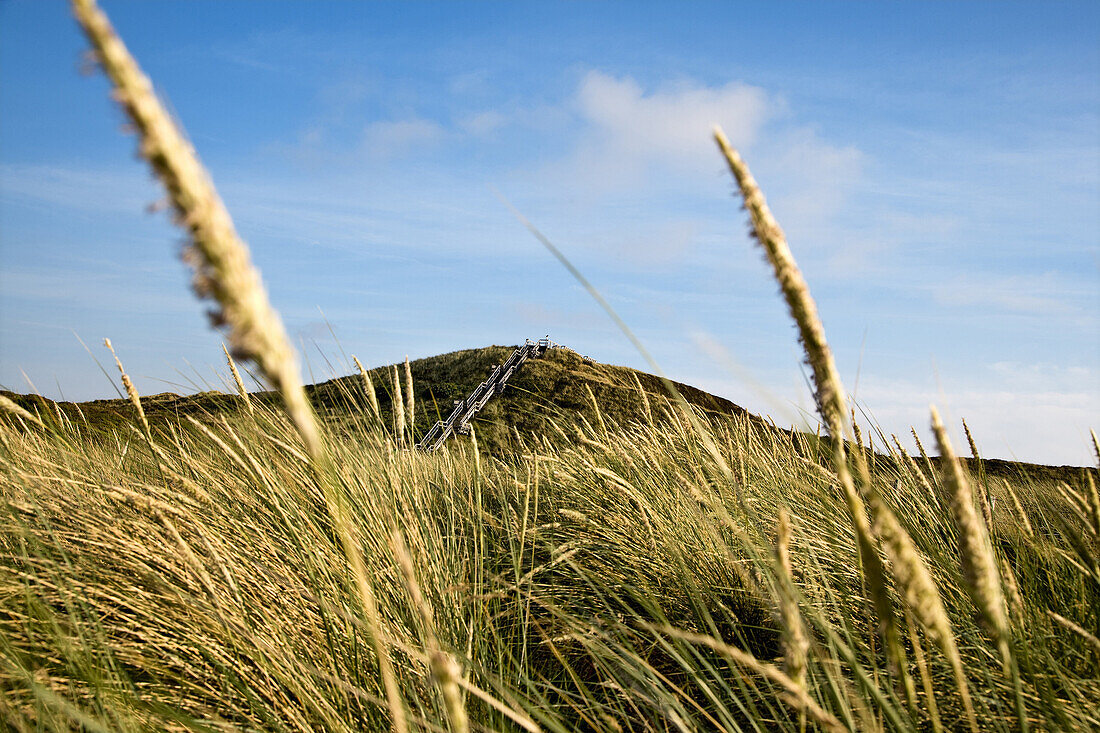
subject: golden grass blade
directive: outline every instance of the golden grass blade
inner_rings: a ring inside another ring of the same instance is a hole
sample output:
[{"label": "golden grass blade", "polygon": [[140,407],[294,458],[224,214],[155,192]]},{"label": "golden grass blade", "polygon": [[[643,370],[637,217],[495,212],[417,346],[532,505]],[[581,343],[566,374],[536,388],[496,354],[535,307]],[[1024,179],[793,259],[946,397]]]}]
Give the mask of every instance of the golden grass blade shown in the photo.
[{"label": "golden grass blade", "polygon": [[211,316],[213,324],[226,328],[231,351],[239,358],[255,361],[265,378],[281,393],[288,412],[312,457],[320,458],[322,449],[315,416],[303,390],[295,354],[280,319],[269,302],[258,272],[252,265],[248,248],[238,235],[229,214],[188,141],[156,97],[151,84],[94,0],[72,0],[73,10],[103,68],[115,87],[114,96],[124,109],[141,137],[140,151],[169,194],[179,225],[185,229],[191,241],[183,256],[195,271],[193,285],[200,298],[212,298],[218,306]]},{"label": "golden grass blade", "polygon": [[906,610],[906,629],[922,683],[925,705],[934,733],[940,733],[942,726],[937,706],[935,689],[931,673],[925,660],[923,648],[916,632],[911,613]]},{"label": "golden grass blade", "polygon": [[410,435],[410,440],[415,439],[413,434],[415,423],[415,400],[413,379],[409,359],[406,354],[404,365],[405,369],[405,392],[407,419]]},{"label": "golden grass blade", "polygon": [[121,376],[121,380],[128,396],[135,409],[143,429],[144,434],[151,443],[152,441],[150,425],[146,417],[140,398],[139,394],[125,370],[111,343],[110,339],[104,338],[104,346],[109,349],[114,359]]},{"label": "golden grass blade", "polygon": [[910,430],[923,461],[930,481],[935,481],[936,473],[929,457],[915,429],[911,426]]},{"label": "golden grass blade", "polygon": [[653,426],[653,415],[647,393],[644,389],[636,373],[632,372],[632,376],[637,390],[642,402],[647,422],[646,424],[651,427]]},{"label": "golden grass blade", "polygon": [[455,657],[442,649],[436,635],[433,609],[421,592],[414,567],[402,534],[395,531],[391,537],[391,545],[404,579],[406,588],[413,606],[420,618],[423,629],[424,642],[434,678],[443,697],[453,733],[467,733],[469,725],[459,681],[462,677],[462,669]]},{"label": "golden grass blade", "polygon": [[251,400],[235,363],[225,344],[223,344],[223,351],[239,393],[250,415],[255,415],[254,410]]},{"label": "golden grass blade", "polygon": [[653,630],[688,643],[706,647],[763,677],[783,689],[786,694],[782,697],[792,708],[805,713],[825,730],[837,733],[847,730],[838,719],[819,705],[799,683],[773,665],[763,662],[748,652],[731,646],[711,637],[687,632],[668,626],[652,626]]},{"label": "golden grass blade", "polygon": [[1002,483],[1011,501],[1018,518],[1021,526],[1029,538],[1034,540],[1036,535],[1028,515],[1021,502],[1017,493],[1012,486],[1007,480],[1002,479]]},{"label": "golden grass blade", "polygon": [[376,392],[370,375],[357,357],[353,355],[352,358],[358,369],[362,377],[364,384],[364,388],[374,414],[377,419],[381,420],[381,414]]},{"label": "golden grass blade", "polygon": [[0,395],[0,408],[24,420],[44,429],[45,427],[41,420],[13,401],[5,396]]},{"label": "golden grass blade", "polygon": [[1091,530],[1095,537],[1100,539],[1100,493],[1099,493],[1091,472],[1086,472],[1087,495],[1092,524]]},{"label": "golden grass blade", "polygon": [[991,506],[985,483],[985,475],[977,445],[964,418],[962,424],[971,454],[977,468],[977,475],[974,485],[975,492],[987,530],[991,537],[994,533],[994,529]]},{"label": "golden grass blade", "polygon": [[1077,624],[1070,620],[1052,611],[1047,610],[1047,614],[1056,622],[1078,635],[1093,648],[1096,653],[1100,655],[1100,639]]},{"label": "golden grass blade", "polygon": [[404,403],[402,396],[402,388],[397,366],[394,364],[392,377],[393,379],[393,396],[392,401],[394,413],[395,427],[395,433],[398,444],[402,446],[405,442],[406,432],[406,421]]},{"label": "golden grass blade", "polygon": [[389,650],[381,628],[381,618],[373,585],[368,575],[358,548],[352,549],[346,517],[337,517],[337,522],[341,529],[341,541],[351,566],[352,573],[356,583],[371,641],[376,654],[387,702],[391,717],[391,732],[396,733],[408,733],[407,715],[401,695]]},{"label": "golden grass blade", "polygon": [[809,643],[806,637],[794,590],[794,582],[789,551],[791,538],[791,528],[789,514],[785,508],[780,508],[777,527],[776,558],[780,576],[779,593],[779,605],[784,646],[784,659],[785,671],[792,681],[800,687],[804,687]]}]

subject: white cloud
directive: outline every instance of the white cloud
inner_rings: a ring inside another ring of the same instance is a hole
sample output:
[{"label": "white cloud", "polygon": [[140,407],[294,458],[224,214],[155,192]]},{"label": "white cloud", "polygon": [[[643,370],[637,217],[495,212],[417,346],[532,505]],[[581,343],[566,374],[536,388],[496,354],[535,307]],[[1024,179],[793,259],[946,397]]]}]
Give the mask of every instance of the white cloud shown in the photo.
[{"label": "white cloud", "polygon": [[734,145],[742,147],[752,144],[764,122],[776,112],[778,103],[759,88],[736,82],[719,87],[709,87],[686,81],[647,94],[635,80],[629,77],[618,78],[592,70],[583,79],[577,92],[576,103],[582,117],[598,131],[600,144],[609,146],[626,155],[647,157],[660,156],[668,162],[695,165],[699,162],[713,163],[715,155],[710,135],[714,124],[720,124]]},{"label": "white cloud", "polygon": [[163,196],[155,182],[139,165],[112,165],[108,167],[87,167],[44,164],[5,164],[0,164],[0,200],[35,207],[65,207],[91,212],[104,212],[137,214]]},{"label": "white cloud", "polygon": [[991,275],[986,272],[976,272],[971,276],[954,275],[948,281],[933,287],[933,296],[937,303],[947,306],[991,308],[1000,311],[1046,316],[1061,316],[1079,313],[1081,309],[1077,304],[1095,293],[1091,285],[1082,286],[1074,283],[1059,273],[1049,272],[1024,275]]},{"label": "white cloud", "polygon": [[774,130],[768,141],[759,146],[758,158],[761,164],[754,166],[776,211],[787,221],[795,223],[786,227],[793,233],[804,227],[808,234],[813,233],[823,221],[841,208],[852,186],[860,177],[864,156],[853,146],[838,147],[825,142],[813,128],[807,127]]},{"label": "white cloud", "polygon": [[582,78],[567,109],[572,110],[575,133],[569,151],[548,163],[534,174],[542,185],[582,194],[581,203],[593,204],[613,194],[627,193],[634,201],[644,196],[667,208],[670,197],[696,192],[707,198],[728,195],[730,183],[712,138],[713,126],[720,125],[735,146],[743,152],[791,232],[813,232],[842,207],[845,197],[861,175],[863,156],[855,147],[830,145],[814,128],[794,122],[786,101],[762,88],[736,81],[712,86],[688,79],[647,89],[631,76],[616,76],[593,69]]},{"label": "white cloud", "polygon": [[1082,367],[1061,367],[1049,364],[993,364],[985,373],[986,380],[983,384],[955,382],[939,388],[906,380],[865,375],[859,386],[859,401],[887,433],[897,433],[907,449],[913,445],[907,429],[913,425],[928,449],[933,450],[929,428],[929,404],[935,404],[948,423],[956,450],[965,450],[960,420],[965,418],[984,457],[1014,459],[1051,464],[1092,465],[1093,461],[1088,441],[1089,427],[1095,427],[1096,415],[1100,414],[1100,371]]},{"label": "white cloud", "polygon": [[469,134],[480,137],[492,134],[508,123],[508,117],[496,110],[485,110],[462,118],[458,123],[462,130]]},{"label": "white cloud", "polygon": [[437,122],[421,118],[412,118],[407,120],[374,122],[366,126],[363,135],[363,148],[369,154],[376,157],[389,158],[401,155],[415,148],[437,142],[447,134],[445,128]]}]

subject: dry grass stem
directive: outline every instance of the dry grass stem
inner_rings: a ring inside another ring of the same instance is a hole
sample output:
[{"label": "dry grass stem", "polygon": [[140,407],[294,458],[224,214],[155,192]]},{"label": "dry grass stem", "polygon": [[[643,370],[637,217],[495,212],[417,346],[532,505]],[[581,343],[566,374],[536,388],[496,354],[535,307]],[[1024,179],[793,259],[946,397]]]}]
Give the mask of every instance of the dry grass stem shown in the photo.
[{"label": "dry grass stem", "polygon": [[1094,536],[1100,539],[1100,495],[1097,488],[1096,483],[1091,472],[1086,472],[1087,495],[1092,525],[1090,529]]},{"label": "dry grass stem", "polygon": [[1095,653],[1100,654],[1100,638],[1086,630],[1079,625],[1059,614],[1048,610],[1047,613],[1056,622],[1078,635],[1093,649]]},{"label": "dry grass stem", "polygon": [[330,465],[315,417],[301,381],[296,356],[279,317],[271,305],[246,247],[194,150],[158,100],[151,85],[94,0],[73,0],[74,13],[96,52],[97,58],[115,87],[115,98],[123,107],[141,137],[140,151],[168,192],[179,224],[185,228],[191,241],[183,256],[195,271],[193,285],[198,296],[215,300],[217,308],[211,315],[214,325],[226,327],[232,354],[255,362],[266,379],[281,393],[287,411],[312,460],[315,471],[324,488],[327,507],[335,523],[370,626],[391,707],[394,731],[405,733],[407,726],[384,644],[380,636],[376,605],[364,569],[361,555],[336,485],[325,478]]},{"label": "dry grass stem", "polygon": [[121,380],[128,396],[137,414],[144,433],[151,444],[152,441],[151,429],[142,405],[139,394],[125,370],[111,343],[110,339],[104,338],[104,345],[111,353],[121,376]]},{"label": "dry grass stem", "polygon": [[[971,730],[975,732],[979,729],[970,694],[963,663],[948,614],[943,604],[942,596],[923,557],[890,508],[884,505],[875,496],[875,532],[881,539],[899,590],[909,609],[933,642],[946,657],[954,674],[959,695]],[[912,680],[903,672],[903,683],[908,687]]]},{"label": "dry grass stem", "polygon": [[688,643],[706,647],[761,676],[783,689],[786,694],[783,699],[795,709],[806,714],[825,730],[839,733],[847,730],[834,715],[823,709],[808,693],[801,685],[773,665],[763,662],[748,652],[731,646],[712,637],[687,632],[668,626],[653,626],[653,630]]},{"label": "dry grass stem", "polygon": [[16,416],[41,428],[45,427],[41,420],[13,401],[5,396],[0,395],[0,408]]},{"label": "dry grass stem", "polygon": [[792,316],[798,327],[802,344],[812,369],[817,407],[831,435],[838,439],[843,437],[847,401],[823,327],[807,284],[792,255],[783,232],[771,213],[763,195],[747,166],[730,144],[722,130],[716,127],[713,134],[738,185],[752,222],[752,233],[765,252]]},{"label": "dry grass stem", "polygon": [[404,445],[406,437],[406,419],[404,406],[404,402],[402,398],[402,388],[397,366],[393,366],[392,378],[393,382],[392,389],[392,403],[394,414],[394,426],[395,434],[398,444]]},{"label": "dry grass stem", "polygon": [[254,408],[247,390],[244,384],[235,362],[224,343],[223,346],[223,351],[233,378],[238,390],[238,393],[242,399],[250,415],[254,415]]},{"label": "dry grass stem", "polygon": [[906,621],[906,628],[911,647],[913,651],[913,656],[918,668],[924,694],[924,701],[934,733],[940,733],[942,726],[936,701],[936,694],[933,679],[924,655],[923,646],[917,634],[911,613],[907,610],[905,615]]},{"label": "dry grass stem", "polygon": [[1021,526],[1029,538],[1034,540],[1036,536],[1029,517],[1022,504],[1017,493],[1010,483],[1002,479],[1003,484],[1009,497]]},{"label": "dry grass stem", "polygon": [[234,356],[256,362],[261,372],[283,396],[287,411],[313,457],[319,458],[322,450],[316,420],[301,383],[296,357],[278,315],[270,305],[259,274],[252,265],[247,247],[238,235],[231,218],[189,142],[160,103],[150,83],[94,0],[72,0],[75,15],[96,52],[96,57],[115,87],[114,96],[125,110],[141,138],[140,151],[169,194],[179,224],[185,228],[191,241],[183,256],[195,271],[194,286],[198,296],[215,300],[217,307],[210,316],[215,325],[225,327]]},{"label": "dry grass stem", "polygon": [[939,448],[945,480],[951,499],[951,507],[958,534],[960,562],[964,584],[986,627],[996,643],[1006,676],[1010,678],[1014,688],[1018,723],[1022,731],[1028,730],[1028,716],[1023,697],[1019,675],[1011,644],[1011,635],[997,561],[984,523],[978,519],[968,479],[954,451],[936,408],[931,406],[931,426]]},{"label": "dry grass stem", "polygon": [[415,413],[415,398],[413,378],[410,363],[407,355],[404,362],[405,380],[406,419],[409,427],[410,439],[414,439]]},{"label": "dry grass stem", "polygon": [[785,508],[780,508],[777,527],[776,558],[780,577],[778,586],[780,615],[783,635],[785,672],[798,685],[804,688],[809,643],[806,637],[796,596],[790,557],[791,528],[789,514]]},{"label": "dry grass stem", "polygon": [[364,390],[368,398],[373,413],[377,419],[381,420],[381,413],[374,385],[369,372],[364,367],[358,358],[353,355],[352,358],[362,378],[364,386]]},{"label": "dry grass stem", "polygon": [[[782,231],[772,215],[761,191],[746,165],[719,127],[715,127],[714,137],[736,181],[751,219],[753,236],[764,250],[799,332],[802,345],[812,369],[817,408],[831,437],[832,462],[850,514],[869,591],[874,602],[888,650],[898,669],[904,669],[903,652],[898,637],[892,604],[886,588],[886,577],[863,499],[857,491],[847,460],[844,442],[847,399],[814,302]],[[862,459],[862,451],[857,451],[857,468],[866,486],[868,482],[866,464]]]},{"label": "dry grass stem", "polygon": [[975,492],[985,525],[991,537],[994,533],[994,528],[992,514],[992,507],[985,483],[985,477],[978,448],[971,432],[964,418],[962,422],[964,431],[972,457],[978,469],[978,476],[974,483]]},{"label": "dry grass stem", "polygon": [[413,563],[402,534],[396,531],[391,537],[391,545],[404,579],[406,588],[413,606],[420,618],[423,631],[424,644],[430,663],[433,676],[443,697],[452,731],[456,733],[466,733],[470,728],[460,687],[462,670],[454,656],[442,649],[437,638],[433,609],[421,592]]}]

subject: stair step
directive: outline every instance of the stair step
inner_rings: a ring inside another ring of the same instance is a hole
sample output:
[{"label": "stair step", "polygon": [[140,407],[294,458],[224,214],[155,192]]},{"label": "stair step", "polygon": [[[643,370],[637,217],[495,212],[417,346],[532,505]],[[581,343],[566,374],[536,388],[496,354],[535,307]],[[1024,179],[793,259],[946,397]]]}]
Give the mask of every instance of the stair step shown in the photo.
[{"label": "stair step", "polygon": [[546,337],[537,341],[526,340],[524,344],[513,351],[504,364],[494,366],[488,379],[480,384],[465,400],[456,400],[454,410],[446,420],[436,422],[415,447],[424,452],[436,451],[453,433],[468,434],[470,421],[492,398],[503,392],[508,380],[518,371],[520,366],[529,358],[539,358],[550,348],[563,348]]}]

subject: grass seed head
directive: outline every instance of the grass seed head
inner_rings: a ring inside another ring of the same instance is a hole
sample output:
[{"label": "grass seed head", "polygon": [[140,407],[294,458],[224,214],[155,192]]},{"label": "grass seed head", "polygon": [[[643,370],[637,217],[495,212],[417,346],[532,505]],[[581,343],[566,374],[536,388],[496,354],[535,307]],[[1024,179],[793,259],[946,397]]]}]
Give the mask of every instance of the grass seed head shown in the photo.
[{"label": "grass seed head", "polygon": [[374,414],[377,419],[381,419],[381,413],[374,385],[369,372],[364,367],[358,358],[353,355],[352,358],[360,373],[364,384],[364,389]]},{"label": "grass seed head", "polygon": [[407,355],[404,362],[405,380],[406,417],[409,427],[410,434],[413,432],[415,423],[415,399],[413,379],[409,359]]},{"label": "grass seed head", "polygon": [[223,351],[238,391],[250,415],[254,415],[254,409],[249,396],[235,362],[224,343],[223,346]]},{"label": "grass seed head", "polygon": [[155,95],[153,87],[94,0],[72,0],[75,15],[97,54],[97,59],[115,87],[113,95],[129,117],[141,139],[139,149],[170,197],[177,222],[187,233],[190,240],[182,256],[194,271],[194,288],[199,297],[213,299],[212,324],[226,330],[231,352],[237,357],[255,362],[264,376],[281,393],[290,416],[313,458],[321,457],[322,448],[316,420],[301,383],[296,356],[281,321],[270,304],[257,270],[252,265],[248,249],[237,233],[230,216],[189,141]]},{"label": "grass seed head", "polygon": [[134,407],[146,436],[151,440],[151,429],[141,402],[139,394],[117,355],[109,338],[104,338],[104,346],[109,349],[114,359],[121,376],[121,380],[129,398]]},{"label": "grass seed head", "polygon": [[776,558],[780,577],[778,589],[780,614],[783,634],[785,672],[798,686],[804,686],[809,645],[805,634],[796,596],[790,557],[791,528],[789,514],[785,508],[780,508],[777,529]]},{"label": "grass seed head", "polygon": [[964,583],[986,626],[999,645],[1007,645],[1009,631],[1005,614],[1003,593],[992,548],[984,524],[977,515],[969,482],[957,458],[937,410],[931,407],[931,421],[943,464],[944,478],[950,493],[952,514],[958,531],[960,564]]},{"label": "grass seed head", "polygon": [[394,364],[392,375],[393,384],[392,401],[395,425],[394,427],[397,440],[399,444],[405,443],[406,423],[404,404],[402,397],[402,388],[397,366]]}]

